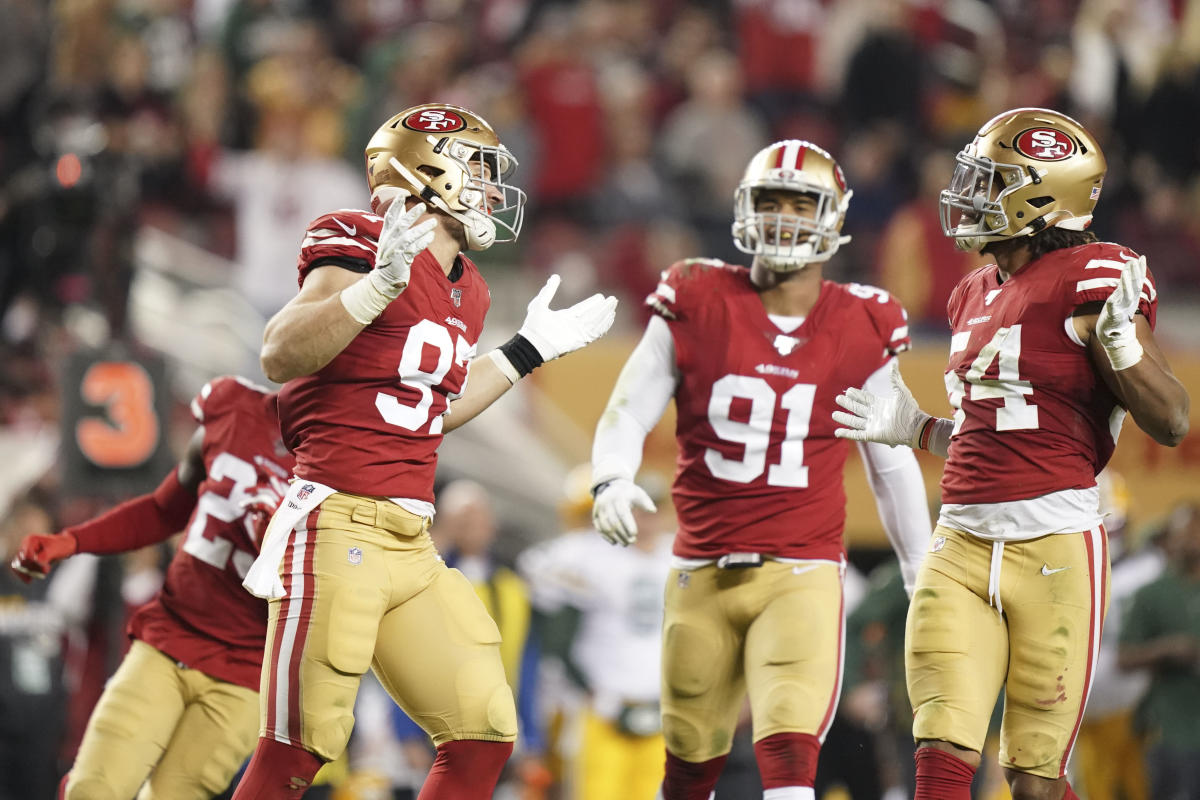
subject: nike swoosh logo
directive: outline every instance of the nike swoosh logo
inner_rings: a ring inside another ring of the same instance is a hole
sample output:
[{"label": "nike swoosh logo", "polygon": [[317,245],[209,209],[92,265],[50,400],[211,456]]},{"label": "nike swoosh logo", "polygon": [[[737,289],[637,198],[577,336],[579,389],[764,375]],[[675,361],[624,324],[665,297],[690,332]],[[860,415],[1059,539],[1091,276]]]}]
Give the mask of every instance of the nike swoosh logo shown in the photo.
[{"label": "nike swoosh logo", "polygon": [[1061,572],[1071,568],[1068,566],[1053,569],[1049,568],[1047,564],[1043,564],[1041,571],[1042,576],[1049,576],[1059,572]]},{"label": "nike swoosh logo", "polygon": [[354,236],[356,233],[356,225],[348,226],[343,223],[340,219],[334,218],[334,221],[350,236]]},{"label": "nike swoosh logo", "polygon": [[802,566],[798,565],[793,567],[792,573],[796,575],[803,574],[811,571],[816,569],[821,565],[812,565]]}]

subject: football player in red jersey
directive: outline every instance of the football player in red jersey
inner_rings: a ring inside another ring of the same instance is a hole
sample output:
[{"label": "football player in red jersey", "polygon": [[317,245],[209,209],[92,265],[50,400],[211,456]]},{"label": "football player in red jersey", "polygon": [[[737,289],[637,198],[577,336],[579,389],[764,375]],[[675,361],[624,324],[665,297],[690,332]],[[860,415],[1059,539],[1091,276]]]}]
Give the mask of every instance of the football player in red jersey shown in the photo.
[{"label": "football player in red jersey", "polygon": [[[885,292],[873,287],[825,280],[821,269],[846,239],[839,234],[851,195],[840,168],[827,152],[807,142],[787,139],[764,148],[750,162],[735,197],[734,240],[740,250],[754,256],[750,269],[707,259],[673,264],[647,301],[655,313],[617,382],[597,430],[593,450],[594,523],[614,543],[629,544],[636,535],[632,507],[654,510],[652,501],[635,482],[645,438],[672,397],[676,400],[678,464],[673,493],[679,524],[665,600],[662,713],[667,755],[662,797],[668,800],[707,800],[727,758],[742,701],[749,693],[757,761],[767,798],[812,800],[819,747],[834,717],[842,673],[845,496],[842,470],[849,448],[834,437],[829,414],[844,383],[888,390],[887,368],[910,343],[904,309]],[[861,448],[883,521],[910,585],[928,536],[929,517],[921,473],[911,452],[870,444]]]},{"label": "football player in red jersey", "polygon": [[298,261],[300,291],[267,325],[261,359],[266,376],[281,383],[280,414],[285,441],[296,457],[296,479],[271,524],[262,553],[246,579],[251,592],[270,598],[270,625],[263,670],[260,741],[235,798],[239,800],[301,797],[320,765],[342,753],[353,725],[353,706],[361,675],[371,667],[390,694],[434,740],[437,755],[421,799],[489,798],[516,737],[515,705],[502,667],[497,629],[466,577],[442,563],[429,537],[437,449],[444,433],[470,420],[536,366],[603,336],[614,319],[616,300],[597,294],[565,310],[548,308],[559,279],[554,275],[534,299],[518,335],[482,358],[475,351],[491,298],[484,278],[464,252],[516,239],[525,195],[509,181],[517,164],[486,121],[464,108],[434,103],[404,110],[382,125],[365,148],[373,211],[340,210],[315,219],[306,233]]},{"label": "football player in red jersey", "polygon": [[946,385],[954,417],[942,420],[921,412],[898,376],[888,398],[850,388],[838,399],[839,437],[926,449],[945,457],[940,516],[909,612],[906,636],[906,671],[917,743],[917,800],[967,800],[997,693],[1005,688],[1000,757],[1015,800],[1076,798],[1064,775],[1088,696],[1107,600],[1109,562],[1096,479],[1112,452],[1126,412],[1157,442],[1174,447],[1188,431],[1189,398],[1153,338],[1158,293],[1143,257],[1117,244],[1099,242],[1087,229],[1106,173],[1106,162],[1093,136],[1071,118],[1050,109],[1021,108],[999,114],[958,154],[955,171],[940,200],[943,229],[962,249],[979,250],[996,259],[962,279],[947,304],[952,335]]},{"label": "football player in red jersey", "polygon": [[51,535],[25,537],[11,567],[23,578],[45,577],[54,563],[77,553],[117,554],[159,542],[184,529],[186,533],[170,563],[161,592],[133,614],[128,626],[132,645],[90,717],[75,763],[63,782],[59,798],[83,800],[98,798],[209,798],[224,791],[253,748],[257,729],[258,685],[267,620],[266,604],[244,591],[241,582],[257,552],[267,521],[284,492],[294,462],[280,441],[276,395],[239,378],[223,377],[206,384],[192,402],[192,411],[199,425],[181,462],[153,493],[130,500],[98,518]]}]

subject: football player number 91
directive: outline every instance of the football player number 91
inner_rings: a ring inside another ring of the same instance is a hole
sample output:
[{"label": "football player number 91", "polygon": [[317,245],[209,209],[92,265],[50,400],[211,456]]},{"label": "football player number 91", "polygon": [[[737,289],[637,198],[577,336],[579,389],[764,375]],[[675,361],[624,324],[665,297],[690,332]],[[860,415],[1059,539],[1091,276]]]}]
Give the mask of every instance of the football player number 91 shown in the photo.
[{"label": "football player number 91", "polygon": [[[425,318],[411,328],[405,342],[398,369],[402,384],[418,392],[419,398],[415,405],[407,405],[395,396],[382,392],[376,394],[376,408],[387,423],[415,432],[429,422],[431,435],[440,433],[442,428],[441,412],[430,422],[430,413],[433,400],[432,388],[442,381],[454,363],[465,364],[472,355],[474,349],[461,334],[453,342],[448,328]],[[426,345],[436,348],[438,362],[430,373],[420,369]]]},{"label": "football player number 91", "polygon": [[[754,481],[766,470],[768,485],[801,488],[808,486],[808,467],[803,464],[805,438],[808,434],[816,388],[813,384],[796,384],[781,395],[777,394],[766,380],[754,376],[726,375],[714,383],[708,409],[708,418],[717,436],[723,440],[743,445],[744,451],[740,459],[730,458],[711,448],[706,450],[705,461],[712,475],[720,479],[745,484]],[[785,438],[780,447],[779,462],[768,467],[766,461],[777,403],[787,414]],[[730,413],[734,399],[748,400],[750,404],[749,419],[745,422],[732,419]]]}]

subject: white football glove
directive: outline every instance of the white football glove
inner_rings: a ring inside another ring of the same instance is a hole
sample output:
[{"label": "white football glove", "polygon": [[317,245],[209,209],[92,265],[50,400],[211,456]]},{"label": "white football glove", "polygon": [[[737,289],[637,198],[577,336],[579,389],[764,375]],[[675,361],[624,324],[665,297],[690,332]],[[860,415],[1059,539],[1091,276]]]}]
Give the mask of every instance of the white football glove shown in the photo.
[{"label": "white football glove", "polygon": [[902,445],[917,449],[922,428],[931,416],[920,409],[901,376],[897,362],[893,361],[890,376],[894,391],[891,396],[881,397],[863,389],[851,387],[835,398],[836,403],[850,412],[836,411],[832,413],[833,420],[843,426],[835,429],[835,436],[862,442],[876,442],[893,446]]},{"label": "white football glove", "polygon": [[616,298],[598,293],[570,307],[559,310],[550,310],[549,304],[561,282],[560,276],[554,273],[528,305],[526,317],[518,333],[532,344],[544,362],[581,348],[601,337],[608,331],[615,318]]},{"label": "white football glove", "polygon": [[437,220],[432,218],[414,226],[417,219],[428,211],[424,203],[418,203],[405,211],[404,193],[396,197],[386,212],[378,239],[375,268],[360,280],[343,290],[341,294],[341,302],[353,318],[361,324],[369,324],[409,285],[411,266],[416,257],[432,243]]},{"label": "white football glove", "polygon": [[1115,371],[1127,369],[1140,361],[1143,355],[1143,349],[1138,340],[1133,318],[1137,311],[1147,268],[1145,255],[1138,258],[1126,260],[1117,286],[1105,303],[1098,317],[1095,329]]},{"label": "white football glove", "polygon": [[624,478],[616,478],[601,485],[595,496],[592,508],[592,516],[594,527],[611,544],[629,545],[637,540],[637,526],[632,510],[635,506],[651,513],[657,511],[655,504],[644,490],[631,480]]}]

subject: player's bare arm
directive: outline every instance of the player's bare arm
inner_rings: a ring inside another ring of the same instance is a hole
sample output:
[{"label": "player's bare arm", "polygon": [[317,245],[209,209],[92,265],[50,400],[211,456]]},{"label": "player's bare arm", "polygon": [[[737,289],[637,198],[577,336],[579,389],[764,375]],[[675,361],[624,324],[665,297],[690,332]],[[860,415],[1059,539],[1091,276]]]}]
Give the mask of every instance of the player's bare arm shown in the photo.
[{"label": "player's bare arm", "polygon": [[319,266],[308,274],[298,294],[268,321],[264,333],[264,341],[260,359],[265,376],[276,383],[283,383],[294,378],[315,373],[328,364],[366,326],[349,315],[340,299],[340,293],[362,279],[360,275],[338,266]]},{"label": "player's bare arm", "polygon": [[469,369],[467,385],[463,395],[449,404],[449,413],[444,422],[443,431],[449,431],[472,419],[511,388],[522,377],[542,364],[590,344],[607,332],[615,318],[616,298],[598,293],[565,309],[551,310],[549,305],[561,281],[559,275],[553,275],[527,306],[527,315],[518,333],[504,345],[472,363]]},{"label": "player's bare arm", "polygon": [[1137,340],[1143,351],[1142,357],[1133,365],[1121,370],[1115,370],[1098,336],[1092,335],[1098,318],[1098,313],[1074,318],[1076,329],[1087,342],[1092,360],[1110,388],[1131,415],[1140,428],[1158,443],[1167,446],[1177,446],[1188,432],[1190,399],[1185,388],[1172,371],[1146,319],[1138,313],[1133,320]]},{"label": "player's bare arm", "polygon": [[318,266],[306,276],[299,293],[268,322],[264,334],[264,344],[260,358],[265,376],[277,383],[317,372],[329,363],[361,330],[372,322],[408,286],[412,263],[418,254],[433,244],[439,224],[423,203],[406,204],[401,196],[391,202],[385,213],[372,270],[363,275],[332,265]]},{"label": "player's bare arm", "polygon": [[28,582],[33,578],[46,578],[54,564],[77,553],[111,554],[131,551],[164,541],[182,529],[195,505],[197,488],[206,474],[202,456],[204,428],[200,426],[194,434],[180,463],[154,491],[125,502],[94,520],[51,534],[30,534],[23,539],[10,566],[21,580]]}]

